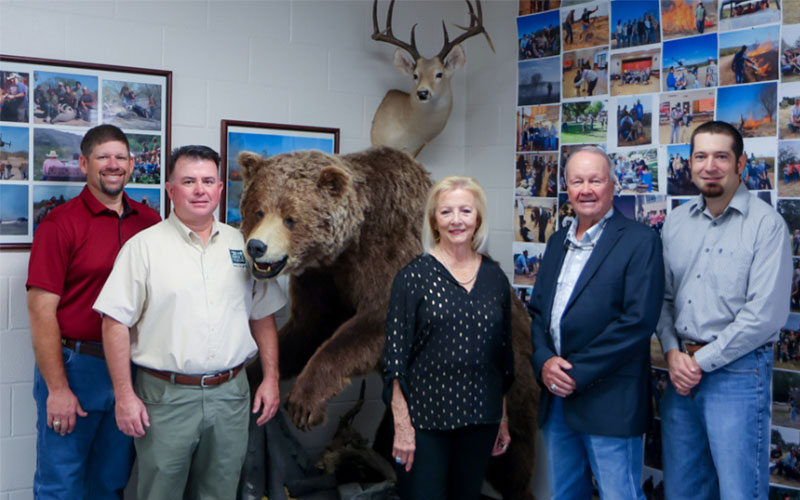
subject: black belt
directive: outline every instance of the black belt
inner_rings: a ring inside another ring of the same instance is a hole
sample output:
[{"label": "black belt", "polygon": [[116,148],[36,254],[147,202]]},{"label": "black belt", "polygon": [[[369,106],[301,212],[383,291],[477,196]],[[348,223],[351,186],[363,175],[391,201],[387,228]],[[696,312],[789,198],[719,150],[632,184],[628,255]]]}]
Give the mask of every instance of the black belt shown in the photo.
[{"label": "black belt", "polygon": [[61,345],[80,354],[84,354],[103,359],[105,359],[104,352],[102,344],[91,342],[72,339],[61,337]]},{"label": "black belt", "polygon": [[216,373],[203,375],[188,375],[174,372],[157,370],[142,366],[138,366],[138,368],[156,377],[170,382],[174,384],[206,387],[219,385],[233,379],[240,372],[244,365],[243,363],[233,368]]}]

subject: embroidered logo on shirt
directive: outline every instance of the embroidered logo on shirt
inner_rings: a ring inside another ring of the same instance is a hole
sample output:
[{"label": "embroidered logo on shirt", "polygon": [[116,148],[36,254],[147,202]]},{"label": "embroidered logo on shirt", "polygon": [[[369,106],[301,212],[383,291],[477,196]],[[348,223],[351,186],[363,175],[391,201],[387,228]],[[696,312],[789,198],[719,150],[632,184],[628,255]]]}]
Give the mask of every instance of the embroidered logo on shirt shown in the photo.
[{"label": "embroidered logo on shirt", "polygon": [[230,254],[232,262],[235,267],[246,267],[246,259],[243,250],[235,249],[229,249]]}]

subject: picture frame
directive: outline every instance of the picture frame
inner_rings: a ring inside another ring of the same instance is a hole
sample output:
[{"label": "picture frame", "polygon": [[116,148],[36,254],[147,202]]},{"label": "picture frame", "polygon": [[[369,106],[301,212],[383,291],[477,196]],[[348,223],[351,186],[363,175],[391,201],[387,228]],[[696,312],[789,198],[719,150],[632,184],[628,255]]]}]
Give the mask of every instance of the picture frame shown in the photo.
[{"label": "picture frame", "polygon": [[172,72],[165,70],[6,55],[0,54],[0,249],[30,249],[37,226],[52,209],[79,195],[85,184],[85,176],[79,167],[80,141],[90,128],[103,124],[113,124],[122,129],[128,137],[135,164],[131,179],[125,188],[131,198],[146,202],[164,217],[169,211],[165,190],[165,170],[171,144]]},{"label": "picture frame", "polygon": [[219,206],[219,220],[237,228],[240,222],[239,205],[243,182],[236,159],[241,151],[251,151],[266,157],[300,150],[317,149],[329,154],[338,154],[340,145],[340,129],[324,127],[240,121],[223,119],[221,123],[221,177],[225,182]]}]

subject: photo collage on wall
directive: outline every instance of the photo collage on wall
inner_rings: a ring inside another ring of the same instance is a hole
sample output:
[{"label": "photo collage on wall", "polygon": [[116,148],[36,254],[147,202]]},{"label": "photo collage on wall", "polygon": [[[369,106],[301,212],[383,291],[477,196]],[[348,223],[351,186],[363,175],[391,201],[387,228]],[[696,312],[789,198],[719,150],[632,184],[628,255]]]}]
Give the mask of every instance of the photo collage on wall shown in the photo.
[{"label": "photo collage on wall", "polygon": [[[715,119],[730,123],[743,134],[746,163],[741,180],[756,196],[773,205],[788,223],[795,261],[792,285],[791,314],[776,346],[773,382],[773,422],[770,466],[771,498],[800,499],[800,253],[800,10],[794,3],[775,0],[549,0],[520,0],[517,21],[518,47],[518,84],[516,113],[513,284],[522,301],[529,300],[548,237],[576,220],[565,191],[564,164],[572,151],[587,144],[605,149],[613,163],[616,186],[615,209],[659,232],[669,211],[700,193],[691,181],[688,159],[690,134],[701,124]],[[660,345],[654,335],[651,350],[656,419],[646,438],[644,483],[648,498],[663,498],[658,401],[669,380]]]},{"label": "photo collage on wall", "polygon": [[166,76],[99,70],[86,67],[61,66],[2,60],[0,64],[0,245],[29,245],[40,222],[52,209],[79,195],[87,179],[80,166],[81,142],[88,129],[101,124],[112,124],[121,128],[127,136],[134,165],[130,180],[124,189],[131,198],[149,206],[164,216],[164,162],[168,145]]}]

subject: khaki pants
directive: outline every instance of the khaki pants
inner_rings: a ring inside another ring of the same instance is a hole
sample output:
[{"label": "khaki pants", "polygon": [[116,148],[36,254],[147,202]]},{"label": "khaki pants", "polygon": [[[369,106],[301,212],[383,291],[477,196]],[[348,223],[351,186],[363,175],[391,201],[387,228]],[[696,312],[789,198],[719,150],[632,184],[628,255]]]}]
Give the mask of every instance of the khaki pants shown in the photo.
[{"label": "khaki pants", "polygon": [[215,500],[234,499],[247,447],[250,400],[248,383],[244,369],[231,381],[209,388],[172,384],[138,369],[135,390],[146,406],[151,421],[144,437],[135,439],[139,472],[137,488],[139,500],[178,500],[185,497],[200,500]]}]

